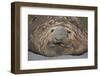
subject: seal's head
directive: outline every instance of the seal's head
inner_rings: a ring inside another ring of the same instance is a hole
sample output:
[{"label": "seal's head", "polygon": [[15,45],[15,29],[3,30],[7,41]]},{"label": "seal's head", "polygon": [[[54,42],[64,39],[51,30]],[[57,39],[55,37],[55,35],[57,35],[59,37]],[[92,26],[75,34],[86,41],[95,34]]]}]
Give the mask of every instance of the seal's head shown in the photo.
[{"label": "seal's head", "polygon": [[[47,21],[36,28],[30,36],[31,37],[30,39],[32,48],[34,46],[35,48],[38,52],[39,53],[46,56],[56,56],[68,54],[71,55],[78,55],[82,54],[86,51],[87,47],[87,32],[82,28],[81,24],[77,22],[75,23],[76,22],[71,22],[72,20],[69,16],[69,18],[67,17],[52,17],[52,19],[51,20],[47,20]],[[77,20],[79,19],[77,18],[76,18]],[[69,20],[71,19],[71,21]],[[74,20],[74,17],[73,18]]]}]

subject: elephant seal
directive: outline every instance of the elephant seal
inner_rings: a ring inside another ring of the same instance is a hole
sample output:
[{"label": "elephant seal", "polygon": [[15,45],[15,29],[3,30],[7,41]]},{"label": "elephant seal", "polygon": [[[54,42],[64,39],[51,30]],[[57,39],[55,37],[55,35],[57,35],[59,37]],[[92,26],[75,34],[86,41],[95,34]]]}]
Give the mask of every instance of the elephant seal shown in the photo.
[{"label": "elephant seal", "polygon": [[84,28],[82,23],[79,17],[73,17],[57,16],[49,16],[35,15],[31,15],[31,19],[29,19],[28,28],[28,44],[29,50],[37,54],[43,55],[44,56],[51,57],[63,55],[81,55],[86,52],[87,52],[87,30]]}]

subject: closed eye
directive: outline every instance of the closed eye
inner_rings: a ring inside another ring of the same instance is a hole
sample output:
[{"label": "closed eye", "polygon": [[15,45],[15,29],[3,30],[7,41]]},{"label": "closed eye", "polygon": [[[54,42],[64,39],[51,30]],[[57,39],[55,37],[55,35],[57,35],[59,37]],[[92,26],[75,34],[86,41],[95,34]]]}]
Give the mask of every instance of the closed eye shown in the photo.
[{"label": "closed eye", "polygon": [[50,31],[53,32],[55,30],[53,29]]},{"label": "closed eye", "polygon": [[68,30],[67,31],[70,35],[71,31]]}]

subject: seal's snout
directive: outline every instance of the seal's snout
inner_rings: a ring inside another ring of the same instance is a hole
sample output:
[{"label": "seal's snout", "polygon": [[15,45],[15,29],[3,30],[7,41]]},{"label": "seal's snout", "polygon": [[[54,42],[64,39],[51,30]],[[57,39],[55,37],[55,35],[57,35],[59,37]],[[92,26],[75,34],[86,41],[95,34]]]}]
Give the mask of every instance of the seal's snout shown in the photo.
[{"label": "seal's snout", "polygon": [[63,42],[67,37],[67,33],[65,29],[63,28],[65,27],[57,26],[56,27],[51,29],[52,33],[52,40],[54,43],[58,43],[59,44]]}]

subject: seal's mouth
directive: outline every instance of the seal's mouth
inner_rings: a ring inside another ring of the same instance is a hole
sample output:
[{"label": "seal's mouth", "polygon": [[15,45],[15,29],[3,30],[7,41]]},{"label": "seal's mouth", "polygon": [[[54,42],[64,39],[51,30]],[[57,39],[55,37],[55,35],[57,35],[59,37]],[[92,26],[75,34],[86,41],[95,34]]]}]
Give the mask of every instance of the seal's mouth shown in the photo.
[{"label": "seal's mouth", "polygon": [[[70,44],[65,44],[64,42],[49,42],[48,47],[47,49],[49,53],[53,52],[53,54],[56,54],[56,55],[63,55],[63,54],[67,54],[68,53],[69,54],[72,51],[70,50],[72,47]],[[67,52],[66,51],[67,51]],[[66,53],[65,53],[66,52]]]},{"label": "seal's mouth", "polygon": [[71,48],[72,46],[63,42],[52,42],[50,43],[49,44],[50,49],[51,48],[56,47],[67,48]]},{"label": "seal's mouth", "polygon": [[64,47],[65,46],[63,42],[53,42],[53,44],[59,46]]}]

